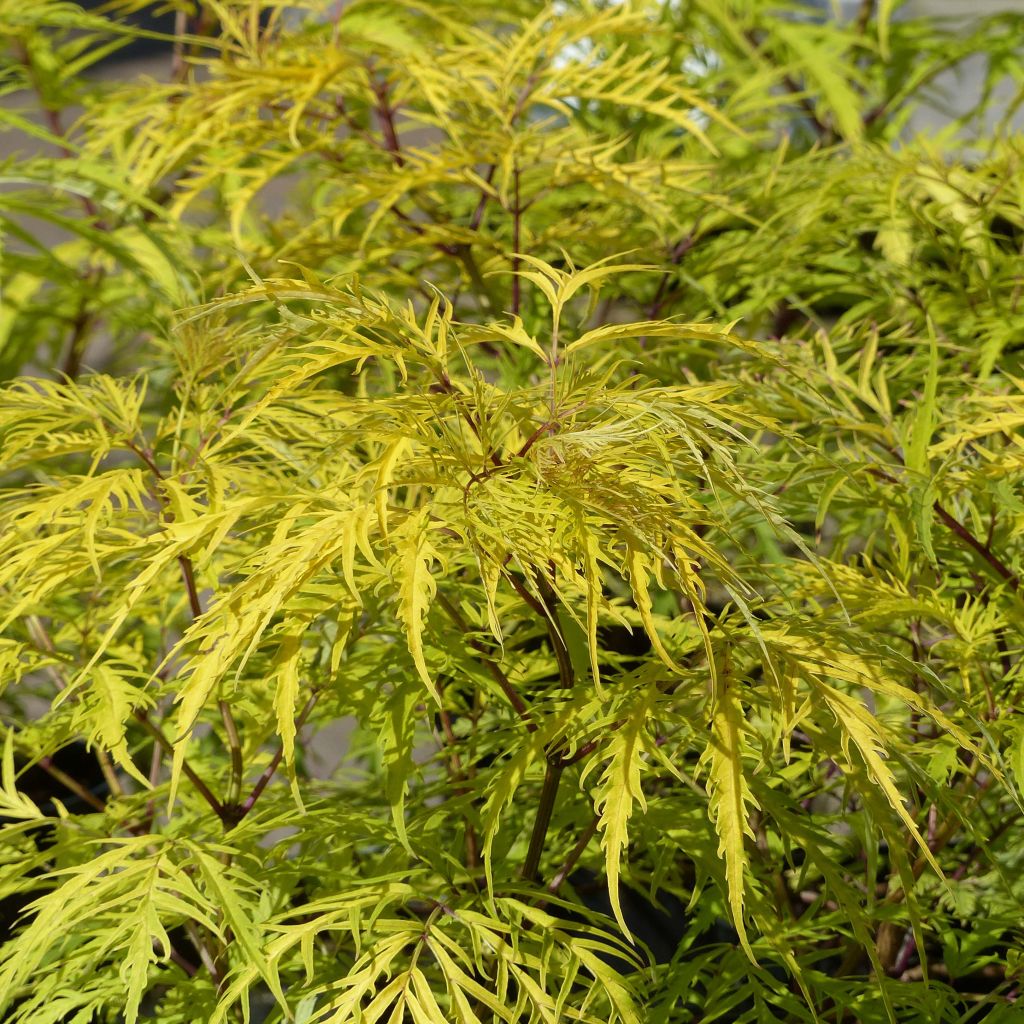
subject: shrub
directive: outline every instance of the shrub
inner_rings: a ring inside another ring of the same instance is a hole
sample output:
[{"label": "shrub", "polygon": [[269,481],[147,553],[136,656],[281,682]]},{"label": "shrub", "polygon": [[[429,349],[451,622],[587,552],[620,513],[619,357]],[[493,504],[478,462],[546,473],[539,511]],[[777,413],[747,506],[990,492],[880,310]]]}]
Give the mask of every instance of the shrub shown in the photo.
[{"label": "shrub", "polygon": [[[0,950],[0,1003],[10,1024],[105,1021],[487,1022],[1015,1020],[1022,913],[1021,575],[1024,571],[1021,143],[1002,120],[989,133],[907,138],[907,123],[942,70],[980,53],[988,87],[1019,71],[1020,16],[989,19],[968,32],[894,17],[890,1],[843,22],[781,0],[539,4],[536,0],[314,3],[175,0],[172,35],[125,20],[148,4],[123,0],[95,14],[61,1],[0,3],[6,94],[31,89],[45,118],[9,103],[0,118],[47,149],[3,162],[0,210],[7,238],[0,326],[0,491],[4,838],[0,893],[11,930]],[[136,36],[168,41],[164,78],[113,82],[89,70]],[[324,771],[310,737],[348,722],[341,766]]]}]

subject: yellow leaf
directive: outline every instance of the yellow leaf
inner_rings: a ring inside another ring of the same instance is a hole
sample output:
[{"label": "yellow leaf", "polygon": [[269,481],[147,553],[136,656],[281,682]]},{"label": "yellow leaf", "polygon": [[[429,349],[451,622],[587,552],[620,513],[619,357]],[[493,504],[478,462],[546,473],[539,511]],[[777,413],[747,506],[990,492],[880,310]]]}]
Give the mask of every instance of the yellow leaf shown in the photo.
[{"label": "yellow leaf", "polygon": [[646,812],[647,805],[641,786],[641,772],[644,734],[650,708],[657,694],[656,688],[651,687],[636,702],[619,728],[615,730],[607,748],[609,763],[602,776],[596,803],[605,858],[609,898],[615,918],[624,934],[633,941],[622,912],[619,889],[620,868],[622,855],[628,844],[627,826],[636,803]]},{"label": "yellow leaf", "polygon": [[587,527],[585,516],[579,515],[579,534],[584,557],[585,572],[587,583],[587,639],[591,671],[595,685],[600,692],[600,676],[598,660],[598,644],[597,633],[600,603],[602,598],[602,580],[598,557],[598,546],[594,535]]},{"label": "yellow leaf", "polygon": [[295,707],[300,688],[299,667],[302,649],[302,631],[285,633],[275,660],[277,672],[277,684],[274,701],[278,733],[281,739],[283,760],[292,781],[292,790],[297,802],[301,805],[294,770],[294,753],[296,733],[295,716]]},{"label": "yellow leaf", "polygon": [[468,334],[459,338],[465,343],[480,343],[495,340],[506,341],[527,349],[542,359],[546,359],[546,354],[533,336],[525,331],[521,317],[515,315],[511,325],[497,323],[493,323],[481,326],[474,326]]},{"label": "yellow leaf", "polygon": [[95,665],[90,675],[91,692],[97,698],[92,713],[96,726],[96,735],[102,744],[111,754],[119,766],[146,788],[150,787],[149,781],[135,765],[128,750],[125,734],[125,721],[131,716],[133,708],[132,697],[137,695],[134,687],[112,667],[104,663]]},{"label": "yellow leaf", "polygon": [[218,860],[196,846],[195,855],[203,877],[211,894],[215,899],[234,935],[235,940],[244,951],[249,961],[258,971],[287,1017],[291,1017],[281,984],[276,964],[268,960],[262,948],[260,933],[249,910],[243,902],[242,895],[234,885],[228,868]]},{"label": "yellow leaf", "polygon": [[731,675],[727,657],[718,669],[708,760],[708,787],[710,795],[710,810],[719,839],[718,853],[724,860],[728,899],[733,923],[742,946],[750,959],[754,960],[744,924],[744,878],[748,863],[744,837],[754,837],[748,818],[750,808],[757,806],[744,776],[742,734],[744,727],[743,710],[738,691],[738,681]]},{"label": "yellow leaf", "polygon": [[43,819],[44,815],[31,799],[19,791],[17,787],[13,748],[14,730],[7,727],[2,757],[0,761],[0,807],[5,817],[27,820]]},{"label": "yellow leaf", "polygon": [[436,590],[436,584],[430,571],[437,554],[426,535],[430,512],[423,508],[404,522],[394,537],[396,556],[394,570],[398,573],[399,593],[398,614],[405,628],[408,647],[419,676],[433,697],[440,703],[440,695],[430,676],[424,655],[423,640],[423,622]]},{"label": "yellow leaf", "polygon": [[925,859],[940,879],[943,873],[931,850],[906,807],[904,798],[897,787],[894,775],[887,765],[884,755],[884,749],[877,720],[860,701],[826,684],[814,681],[815,688],[835,716],[844,734],[844,746],[852,741],[864,762],[872,779],[881,790],[889,804],[900,818],[914,840],[918,844]]},{"label": "yellow leaf", "polygon": [[408,450],[410,443],[406,438],[400,438],[389,445],[379,460],[375,486],[375,497],[379,528],[382,536],[386,541],[388,534],[388,501],[389,487],[394,474],[395,467],[400,457]]},{"label": "yellow leaf", "polygon": [[653,615],[653,606],[649,592],[648,577],[650,562],[649,556],[641,550],[633,538],[627,538],[626,565],[635,604],[640,614],[642,622],[655,651],[666,666],[676,671],[681,671],[663,646],[655,625]]}]

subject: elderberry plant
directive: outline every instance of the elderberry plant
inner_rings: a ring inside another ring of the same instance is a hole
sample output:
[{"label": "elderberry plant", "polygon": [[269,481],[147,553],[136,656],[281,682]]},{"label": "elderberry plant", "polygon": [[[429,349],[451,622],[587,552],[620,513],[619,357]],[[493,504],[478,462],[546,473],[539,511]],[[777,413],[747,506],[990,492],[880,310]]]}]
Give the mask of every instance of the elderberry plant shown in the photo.
[{"label": "elderberry plant", "polygon": [[[90,11],[63,0],[0,0],[3,260],[0,305],[0,839],[0,1015],[12,1024],[280,1021],[311,1023],[1013,1022],[1021,979],[1024,731],[1020,721],[1024,548],[1024,146],[1011,124],[1024,95],[1020,14],[955,27],[900,16],[895,0],[865,0],[847,21],[792,0],[472,0],[114,0]],[[910,119],[967,57],[984,64],[982,104],[940,133],[913,136]],[[154,43],[152,77],[97,74],[102,61],[139,38]],[[340,765],[323,770],[324,736],[346,726]],[[984,119],[989,96],[1009,85],[1004,114]]]}]

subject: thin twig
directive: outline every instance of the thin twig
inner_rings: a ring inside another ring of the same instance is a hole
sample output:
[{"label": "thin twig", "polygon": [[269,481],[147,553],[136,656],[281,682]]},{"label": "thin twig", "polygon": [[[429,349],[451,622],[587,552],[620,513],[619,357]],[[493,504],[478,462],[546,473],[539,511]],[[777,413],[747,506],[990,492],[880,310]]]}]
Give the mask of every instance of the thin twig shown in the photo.
[{"label": "thin twig", "polygon": [[960,522],[945,509],[939,501],[934,501],[933,508],[942,523],[977,554],[1015,591],[1020,590],[1020,579],[986,544],[975,536],[965,525]]},{"label": "thin twig", "polygon": [[108,788],[113,796],[118,797],[124,795],[124,788],[114,768],[107,751],[98,748],[93,752]]},{"label": "thin twig", "polygon": [[[262,773],[248,797],[240,805],[237,816],[239,820],[249,813],[277,771],[283,758],[285,745],[281,743],[267,766]],[[301,729],[312,711],[319,697],[319,691],[313,691],[307,701],[303,709],[295,720],[296,730]]]},{"label": "thin twig", "polygon": [[[514,128],[528,101],[539,74],[535,70],[528,77],[516,100],[509,121],[510,127]],[[487,188],[482,188],[480,198],[469,223],[469,227],[472,232],[478,230],[481,224],[487,204],[491,196]],[[488,187],[492,184],[498,163],[490,163],[483,179]],[[516,208],[520,206],[518,195],[515,202]]]},{"label": "thin twig", "polygon": [[[87,297],[83,295],[79,303],[79,310],[71,321],[71,334],[60,374],[67,380],[73,381],[77,378],[81,370],[82,362],[88,338],[88,329],[93,320],[93,315],[87,310],[88,302]],[[91,275],[87,275],[87,283]]]},{"label": "thin twig", "polygon": [[[533,71],[528,77],[516,100],[508,124],[513,128],[521,115],[536,83],[538,75],[537,71]],[[486,206],[490,198],[490,194],[486,188],[482,188],[480,198],[472,216],[469,225],[470,231],[477,231],[481,225]],[[484,179],[486,185],[490,187],[499,164],[493,163],[488,166]],[[517,197],[515,206],[519,207],[519,202]]]},{"label": "thin twig", "polygon": [[522,869],[522,876],[525,881],[530,882],[536,881],[541,857],[543,852],[556,800],[560,780],[564,770],[561,764],[549,761],[546,767],[544,780],[539,799],[528,851]]},{"label": "thin twig", "polygon": [[172,947],[169,952],[169,957],[172,962],[179,967],[191,978],[195,976],[198,971],[198,967],[193,964],[175,949]]},{"label": "thin twig", "polygon": [[242,746],[238,729],[229,704],[223,699],[219,699],[218,706],[227,736],[227,748],[229,752],[231,768],[226,797],[223,804],[227,807],[232,807],[237,805],[241,792],[241,788],[244,770]]},{"label": "thin twig", "polygon": [[596,813],[573,847],[562,866],[555,872],[547,886],[549,892],[553,894],[557,892],[560,887],[571,873],[581,858],[592,838],[596,833],[600,819]]},{"label": "thin twig", "polygon": [[[536,881],[540,862],[546,843],[561,778],[567,765],[561,755],[562,746],[557,744],[548,750],[546,770],[522,875],[527,882]],[[536,575],[542,602],[532,598],[527,602],[539,613],[545,624],[558,668],[560,687],[565,690],[571,690],[575,681],[575,673],[564,638],[557,624],[557,600],[552,584],[547,575],[538,571]],[[554,566],[549,569],[553,579]],[[523,587],[520,593],[527,593]]]},{"label": "thin twig", "polygon": [[[701,223],[698,217],[691,232],[678,242],[670,252],[670,264],[677,267],[682,261],[684,256],[693,248],[697,239],[696,233]],[[647,312],[647,320],[654,320],[659,317],[668,296],[668,287],[671,276],[667,273],[663,275]],[[646,344],[646,338],[640,338],[641,348]]]},{"label": "thin twig", "polygon": [[40,768],[90,806],[101,813],[106,811],[106,806],[104,802],[93,794],[80,783],[57,766],[51,756],[45,756],[37,762]]},{"label": "thin twig", "polygon": [[[481,196],[472,216],[469,225],[470,230],[474,231],[478,230],[481,224],[487,203],[490,197],[490,193],[485,189],[481,189]],[[488,186],[492,183],[497,168],[497,164],[491,164],[488,169],[485,175],[484,180]]]},{"label": "thin twig", "polygon": [[195,578],[194,565],[189,555],[182,554],[178,559],[182,575],[186,588],[190,609],[193,619],[198,619],[203,613]]},{"label": "thin twig", "polygon": [[190,65],[187,58],[198,54],[201,46],[200,37],[210,36],[218,24],[218,17],[201,3],[198,14],[192,27],[191,37],[192,41],[186,52],[184,38],[188,33],[188,19],[180,10],[176,16],[174,29],[175,39],[172,51],[171,81],[176,84],[182,84],[187,77]]},{"label": "thin twig", "polygon": [[224,975],[203,939],[195,921],[186,921],[184,926],[192,944],[210,975],[219,993],[223,991],[225,980]]},{"label": "thin twig", "polygon": [[876,0],[861,0],[856,22],[856,30],[858,34],[863,36],[865,34],[871,19],[874,13]]},{"label": "thin twig", "polygon": [[[226,820],[225,808],[205,783],[187,761],[182,760],[182,772],[216,814],[222,821]],[[162,746],[166,753],[173,754],[174,745],[167,738],[156,724],[150,721],[146,713],[140,709],[136,709],[133,716],[153,738],[158,743]]]},{"label": "thin twig", "polygon": [[391,106],[388,97],[388,85],[385,79],[372,79],[371,87],[377,99],[376,111],[384,137],[386,150],[391,154],[396,165],[402,168],[405,164],[405,159],[402,153],[401,146],[394,119],[395,108]]},{"label": "thin twig", "polygon": [[[75,155],[66,141],[66,130],[62,123],[61,110],[52,107],[46,102],[37,67],[28,48],[20,41],[15,44],[17,59],[24,65],[30,85],[36,96],[51,134],[62,140],[57,147],[64,158],[71,159]],[[107,230],[98,214],[98,210],[91,198],[80,194],[79,200],[83,209],[87,215],[94,219],[96,226],[102,230]]]},{"label": "thin twig", "polygon": [[178,10],[175,15],[174,34],[174,41],[172,49],[171,82],[182,83],[188,74],[188,65],[185,59],[185,51],[184,38],[188,29],[188,16],[185,10]]},{"label": "thin twig", "polygon": [[530,732],[537,731],[537,726],[531,716],[529,708],[498,664],[493,660],[487,649],[483,644],[469,636],[469,628],[458,611],[445,595],[438,593],[435,599],[460,631],[469,646],[482,656],[482,662],[495,679],[507,699]]},{"label": "thin twig", "polygon": [[520,189],[520,171],[517,159],[513,168],[513,197],[512,222],[512,249],[511,264],[512,276],[511,311],[514,316],[518,316],[520,312],[521,300],[521,280],[519,275],[521,238],[521,217],[522,213]]},{"label": "thin twig", "polygon": [[[1015,591],[1019,591],[1021,584],[1020,579],[988,545],[977,537],[962,523],[953,516],[937,499],[932,506],[940,521],[945,526],[967,546],[981,557],[997,575]],[[867,471],[876,478],[892,484],[898,484],[900,480],[878,467],[871,467]]]},{"label": "thin twig", "polygon": [[556,426],[563,419],[585,407],[586,403],[582,402],[569,409],[560,410],[557,416],[553,419],[548,419],[535,430],[516,453],[516,458],[523,458],[538,440],[546,434],[552,432],[552,428]]}]

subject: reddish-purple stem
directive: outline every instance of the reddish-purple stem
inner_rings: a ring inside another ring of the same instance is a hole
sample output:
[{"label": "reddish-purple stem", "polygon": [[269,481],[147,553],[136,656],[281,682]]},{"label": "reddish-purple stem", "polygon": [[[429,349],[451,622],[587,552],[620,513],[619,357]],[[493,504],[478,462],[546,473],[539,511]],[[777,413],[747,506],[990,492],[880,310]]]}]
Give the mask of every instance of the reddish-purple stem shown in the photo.
[{"label": "reddish-purple stem", "polygon": [[[224,807],[187,761],[182,761],[182,772],[211,808],[221,821],[227,821],[227,816]],[[153,738],[155,742],[159,743],[168,754],[173,754],[173,745],[164,735],[158,726],[149,721],[148,717],[142,709],[135,709],[134,716]]]},{"label": "reddish-purple stem", "polygon": [[520,174],[517,162],[513,171],[514,204],[512,212],[513,219],[512,228],[513,233],[512,242],[513,253],[512,258],[512,297],[511,302],[513,315],[519,315],[521,302],[521,282],[518,274],[520,262],[519,255],[521,243],[521,221]]},{"label": "reddish-purple stem", "polygon": [[548,885],[548,891],[555,894],[566,878],[570,875],[585,851],[587,846],[597,830],[600,819],[596,814],[581,835],[563,864],[553,876]]},{"label": "reddish-purple stem", "polygon": [[[699,220],[691,232],[674,246],[670,254],[670,263],[674,266],[679,265],[686,254],[694,245],[696,241],[696,232],[699,225]],[[662,278],[648,311],[647,318],[652,321],[659,316],[665,302],[669,281],[669,275],[665,274]]]},{"label": "reddish-purple stem", "polygon": [[[283,758],[284,750],[283,742],[278,748],[249,795],[239,808],[238,816],[239,820],[249,813],[277,771]],[[320,694],[315,690],[310,696],[296,720],[296,729],[301,729],[315,705]]]},{"label": "reddish-purple stem", "polygon": [[[471,230],[476,231],[480,226],[489,197],[489,193],[485,190],[481,190],[481,196],[470,222],[469,226]],[[491,164],[484,179],[488,186],[493,180],[497,166],[496,164]]]},{"label": "reddish-purple stem", "polygon": [[[1020,590],[1020,579],[995,553],[988,545],[977,537],[962,523],[953,516],[937,499],[932,507],[942,524],[983,559],[997,575],[1001,578],[1015,591]],[[872,467],[868,471],[871,475],[894,485],[900,481],[889,473],[877,467]]]},{"label": "reddish-purple stem", "polygon": [[950,514],[939,502],[935,500],[933,508],[942,523],[985,561],[1015,592],[1021,587],[1019,577],[983,542],[979,539],[963,524]]},{"label": "reddish-purple stem", "polygon": [[396,165],[400,167],[405,166],[405,160],[402,154],[394,118],[394,109],[390,104],[388,97],[388,86],[386,80],[373,80],[372,88],[377,100],[376,110],[385,141],[385,147],[392,156]]}]

